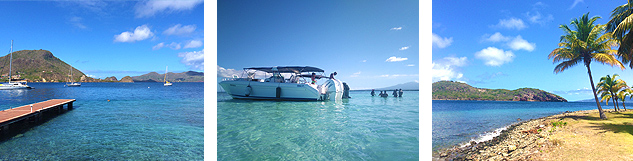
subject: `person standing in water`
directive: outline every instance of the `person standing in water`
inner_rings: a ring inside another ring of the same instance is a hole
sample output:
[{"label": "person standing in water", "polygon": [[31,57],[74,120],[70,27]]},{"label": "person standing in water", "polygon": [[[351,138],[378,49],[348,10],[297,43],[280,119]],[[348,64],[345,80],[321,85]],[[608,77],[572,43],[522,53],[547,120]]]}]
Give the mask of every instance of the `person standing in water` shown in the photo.
[{"label": "person standing in water", "polygon": [[401,88],[399,91],[399,97],[402,97],[403,91]]},{"label": "person standing in water", "polygon": [[373,90],[372,88],[371,95],[371,96],[375,96],[374,88]]},{"label": "person standing in water", "polygon": [[394,97],[398,97],[397,89],[394,89],[393,93],[392,93]]}]

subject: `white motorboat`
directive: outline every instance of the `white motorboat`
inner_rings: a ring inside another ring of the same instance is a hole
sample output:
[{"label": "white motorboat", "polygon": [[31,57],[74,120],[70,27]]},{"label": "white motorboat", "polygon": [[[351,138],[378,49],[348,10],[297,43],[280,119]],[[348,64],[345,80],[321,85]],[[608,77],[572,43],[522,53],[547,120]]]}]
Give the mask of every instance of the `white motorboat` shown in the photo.
[{"label": "white motorboat", "polygon": [[[334,79],[328,79],[321,85],[314,84],[311,80],[313,76],[315,79],[328,78],[323,75],[324,70],[315,67],[303,66],[293,66],[279,67],[264,67],[244,68],[245,72],[249,75],[244,78],[234,78],[226,79],[219,83],[225,91],[235,99],[273,100],[297,100],[310,101],[331,100],[342,99],[344,91],[344,85],[340,80]],[[254,78],[257,72],[264,72],[264,77],[273,74],[269,77],[264,79],[258,78]],[[289,78],[284,78],[283,75],[289,76]]]},{"label": "white motorboat", "polygon": [[166,70],[164,80],[165,81],[164,86],[172,86],[172,83],[168,81],[167,80],[167,72],[168,66],[166,66]]},{"label": "white motorboat", "polygon": [[8,83],[4,83],[0,84],[0,90],[15,89],[30,89],[33,87],[28,86],[26,81],[11,82],[12,76],[11,77],[12,59],[12,51],[13,39],[11,42],[10,57],[10,61],[9,65],[10,65],[9,75],[9,79]]}]

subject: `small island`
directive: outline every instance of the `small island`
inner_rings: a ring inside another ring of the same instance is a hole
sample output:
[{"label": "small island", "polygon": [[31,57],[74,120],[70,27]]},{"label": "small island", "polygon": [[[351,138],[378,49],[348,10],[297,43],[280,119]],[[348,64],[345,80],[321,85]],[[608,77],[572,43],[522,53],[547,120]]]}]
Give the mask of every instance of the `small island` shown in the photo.
[{"label": "small island", "polygon": [[432,84],[432,100],[476,100],[499,101],[522,101],[545,102],[567,102],[567,100],[557,95],[542,90],[531,88],[520,88],[515,90],[499,89],[489,89],[473,87],[465,83],[450,81],[439,81]]}]

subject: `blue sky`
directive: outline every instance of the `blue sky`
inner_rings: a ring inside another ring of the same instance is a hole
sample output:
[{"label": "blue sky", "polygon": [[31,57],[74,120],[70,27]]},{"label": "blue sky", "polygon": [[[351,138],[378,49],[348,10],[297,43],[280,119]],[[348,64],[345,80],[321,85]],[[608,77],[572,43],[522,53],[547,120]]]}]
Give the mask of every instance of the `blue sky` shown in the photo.
[{"label": "blue sky", "polygon": [[35,50],[42,49],[51,51],[53,55],[70,64],[90,76],[97,78],[104,78],[110,76],[115,76],[119,79],[125,76],[135,76],[155,71],[164,74],[165,66],[169,66],[169,72],[203,71],[204,15],[203,1],[199,0],[171,1],[104,1],[95,0],[91,1],[0,1],[0,22],[2,22],[0,38],[0,44],[7,55],[10,47],[10,41],[14,40],[14,51],[23,50]]},{"label": "blue sky", "polygon": [[217,24],[218,30],[217,45],[217,67],[218,77],[227,76],[241,72],[243,68],[269,66],[288,66],[293,65],[318,67],[324,69],[327,75],[332,72],[338,72],[336,78],[348,83],[352,89],[367,89],[384,87],[419,80],[419,34],[418,1],[407,0],[399,1],[277,1],[218,1]]},{"label": "blue sky", "polygon": [[[476,1],[433,1],[432,12],[432,47],[432,59],[433,67],[431,71],[433,82],[441,80],[452,80],[465,82],[476,87],[498,89],[514,89],[526,87],[542,89],[559,95],[571,101],[593,98],[586,68],[580,64],[558,74],[553,73],[555,65],[548,58],[549,53],[557,47],[563,31],[558,28],[560,24],[569,24],[573,18],[577,18],[588,12],[590,17],[597,16],[603,17],[596,22],[604,25],[610,19],[611,11],[616,7],[627,2],[623,0],[615,1],[585,1],[581,0],[569,1],[487,1],[483,3]],[[594,83],[598,82],[601,77],[618,73],[624,81],[633,82],[633,72],[629,69],[623,70],[593,62],[591,67]]]}]

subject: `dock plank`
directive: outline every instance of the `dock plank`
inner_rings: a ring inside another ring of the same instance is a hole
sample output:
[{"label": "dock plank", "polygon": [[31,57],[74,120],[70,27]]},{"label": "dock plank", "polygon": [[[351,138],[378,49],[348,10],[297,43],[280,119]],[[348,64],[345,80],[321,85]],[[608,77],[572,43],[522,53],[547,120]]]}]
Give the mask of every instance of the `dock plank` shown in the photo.
[{"label": "dock plank", "polygon": [[[19,118],[22,117],[45,110],[49,108],[55,107],[60,105],[64,105],[75,101],[75,99],[53,99],[45,101],[36,103],[22,106],[10,109],[5,109],[7,110],[0,111],[0,124],[3,124]],[[31,112],[31,105],[33,105],[33,109]]]}]

